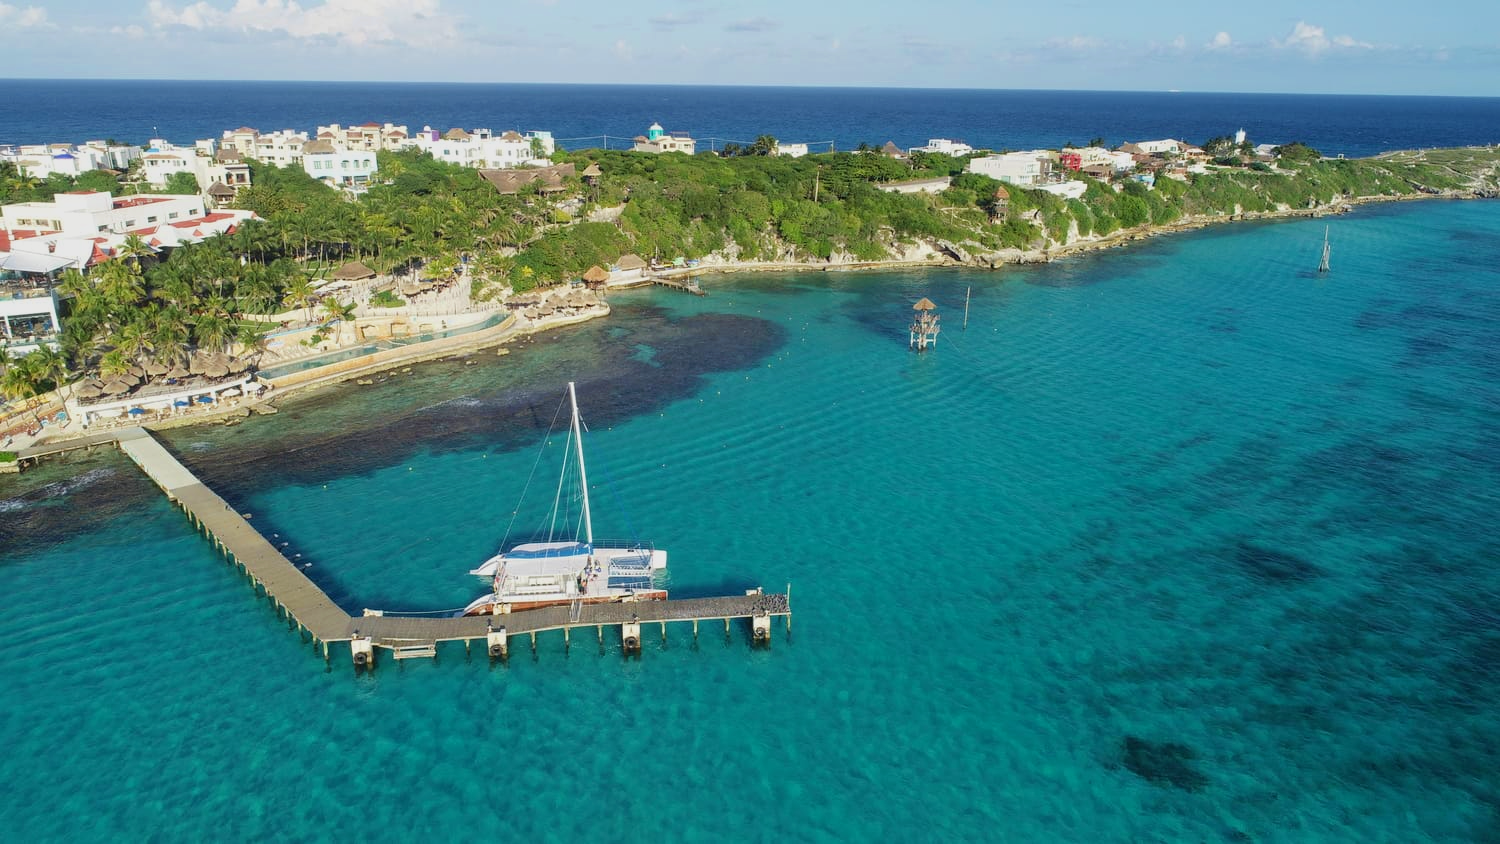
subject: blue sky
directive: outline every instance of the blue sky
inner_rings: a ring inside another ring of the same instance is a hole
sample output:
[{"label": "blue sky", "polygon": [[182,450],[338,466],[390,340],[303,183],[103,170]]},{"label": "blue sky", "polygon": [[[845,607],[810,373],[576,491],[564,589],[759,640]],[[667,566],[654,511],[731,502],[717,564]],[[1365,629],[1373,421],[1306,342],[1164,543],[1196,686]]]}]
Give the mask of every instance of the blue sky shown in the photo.
[{"label": "blue sky", "polygon": [[1247,3],[1022,2],[971,0],[923,3],[912,0],[758,0],[752,3],[709,0],[71,0],[65,3],[0,0],[0,30],[8,33],[4,74],[31,77],[77,77],[745,84],[1500,95],[1500,3],[1459,0],[1396,4],[1387,0],[1263,0]]}]

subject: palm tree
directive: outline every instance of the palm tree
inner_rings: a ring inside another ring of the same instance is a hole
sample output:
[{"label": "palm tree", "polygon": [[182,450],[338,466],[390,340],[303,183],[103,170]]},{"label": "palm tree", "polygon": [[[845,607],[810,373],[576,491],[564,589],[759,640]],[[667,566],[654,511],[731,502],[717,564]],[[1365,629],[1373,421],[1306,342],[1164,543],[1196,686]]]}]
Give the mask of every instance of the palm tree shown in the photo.
[{"label": "palm tree", "polygon": [[144,280],[136,268],[122,261],[110,261],[103,264],[99,270],[100,276],[99,287],[105,301],[112,311],[117,312],[131,308],[140,303],[145,294]]},{"label": "palm tree", "polygon": [[336,321],[348,321],[354,319],[355,307],[353,303],[341,303],[334,298],[324,299],[322,304],[326,317],[325,322],[330,323]]},{"label": "palm tree", "polygon": [[119,349],[112,349],[101,357],[99,364],[100,375],[107,379],[128,372],[132,365],[128,357]]},{"label": "palm tree", "polygon": [[269,326],[249,323],[244,323],[239,326],[234,339],[241,347],[240,357],[247,357],[252,354],[263,353],[266,348]]},{"label": "palm tree", "polygon": [[126,235],[118,249],[118,257],[122,260],[128,261],[138,273],[140,271],[141,259],[155,255],[155,249],[148,244],[138,235],[133,233]]},{"label": "palm tree", "polygon": [[[0,393],[13,400],[22,401],[30,400],[43,393],[44,379],[29,355],[10,361],[0,379]],[[38,406],[34,405],[30,409],[39,428],[42,423]]]},{"label": "palm tree", "polygon": [[148,321],[149,317],[135,319],[121,327],[113,336],[115,348],[129,359],[137,363],[144,361],[153,349],[153,340],[151,328]]},{"label": "palm tree", "polygon": [[230,336],[233,326],[226,318],[218,314],[200,314],[193,326],[193,334],[196,346],[201,350],[207,350],[215,352],[223,351]]},{"label": "palm tree", "polygon": [[153,351],[152,357],[157,363],[170,367],[187,363],[189,357],[187,344],[189,337],[188,327],[181,311],[171,308],[164,308],[156,316],[152,324],[150,338]]},{"label": "palm tree", "polygon": [[[289,284],[283,299],[283,306],[290,308],[308,308],[313,300],[314,292],[311,281],[305,277],[297,277]],[[310,322],[310,312],[304,319]]]},{"label": "palm tree", "polygon": [[61,396],[61,391],[68,383],[71,374],[68,358],[59,350],[47,345],[43,345],[30,355],[34,360],[32,364],[37,374],[58,389]]}]

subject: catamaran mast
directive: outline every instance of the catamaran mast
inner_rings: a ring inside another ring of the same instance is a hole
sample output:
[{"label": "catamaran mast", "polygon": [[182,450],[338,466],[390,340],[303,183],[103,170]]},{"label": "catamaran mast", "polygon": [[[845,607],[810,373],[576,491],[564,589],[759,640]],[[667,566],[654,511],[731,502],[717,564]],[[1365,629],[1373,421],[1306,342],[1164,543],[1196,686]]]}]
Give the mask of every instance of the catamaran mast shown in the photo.
[{"label": "catamaran mast", "polygon": [[584,525],[587,545],[592,546],[593,538],[589,497],[589,491],[582,443],[580,418],[576,396],[575,383],[570,381],[568,385],[568,390],[572,412],[572,429],[577,451],[580,480],[582,492],[582,508]]}]

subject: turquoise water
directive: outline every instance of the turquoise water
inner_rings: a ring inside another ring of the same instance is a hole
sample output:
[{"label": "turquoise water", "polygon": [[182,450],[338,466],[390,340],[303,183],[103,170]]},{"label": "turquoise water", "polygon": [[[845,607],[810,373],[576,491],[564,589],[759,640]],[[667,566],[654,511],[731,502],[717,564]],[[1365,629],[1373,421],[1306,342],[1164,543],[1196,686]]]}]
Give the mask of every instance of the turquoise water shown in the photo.
[{"label": "turquoise water", "polygon": [[[339,386],[237,427],[173,431],[167,443],[292,552],[346,609],[457,607],[477,591],[465,572],[501,539],[566,379],[578,379],[589,439],[599,535],[641,535],[670,550],[675,594],[793,584],[794,631],[755,651],[743,629],[649,635],[641,659],[623,659],[616,643],[547,636],[500,667],[445,645],[437,662],[392,663],[356,678],[344,653],[326,667],[126,463],[102,452],[5,484],[0,565],[4,771],[0,828],[10,840],[202,837],[389,840],[474,833],[511,840],[682,840],[1345,841],[1492,840],[1500,828],[1500,589],[1494,519],[1500,499],[1500,205],[1429,202],[1366,208],[1341,219],[1223,227],[1045,266],[1004,271],[746,276],[705,279],[707,299],[651,290],[614,297],[615,317],[537,339],[471,367],[439,362],[373,387]],[[910,303],[923,294],[938,302],[947,327],[934,353],[905,349]],[[1332,226],[1333,273],[1313,274],[1325,224]],[[969,328],[960,330],[965,289],[973,287]]]}]

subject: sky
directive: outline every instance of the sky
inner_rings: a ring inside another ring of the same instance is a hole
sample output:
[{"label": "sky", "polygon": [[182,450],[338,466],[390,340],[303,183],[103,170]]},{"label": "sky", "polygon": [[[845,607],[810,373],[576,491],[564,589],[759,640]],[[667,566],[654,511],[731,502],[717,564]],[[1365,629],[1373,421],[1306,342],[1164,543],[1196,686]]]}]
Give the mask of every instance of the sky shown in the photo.
[{"label": "sky", "polygon": [[1500,4],[1490,0],[1429,0],[1421,3],[1380,0],[1258,0],[1249,3],[1015,2],[1008,0],[856,0],[674,0],[69,0],[65,2],[0,1],[6,76],[34,78],[106,78],[872,86],[1096,90],[1151,90],[1500,96]]}]

